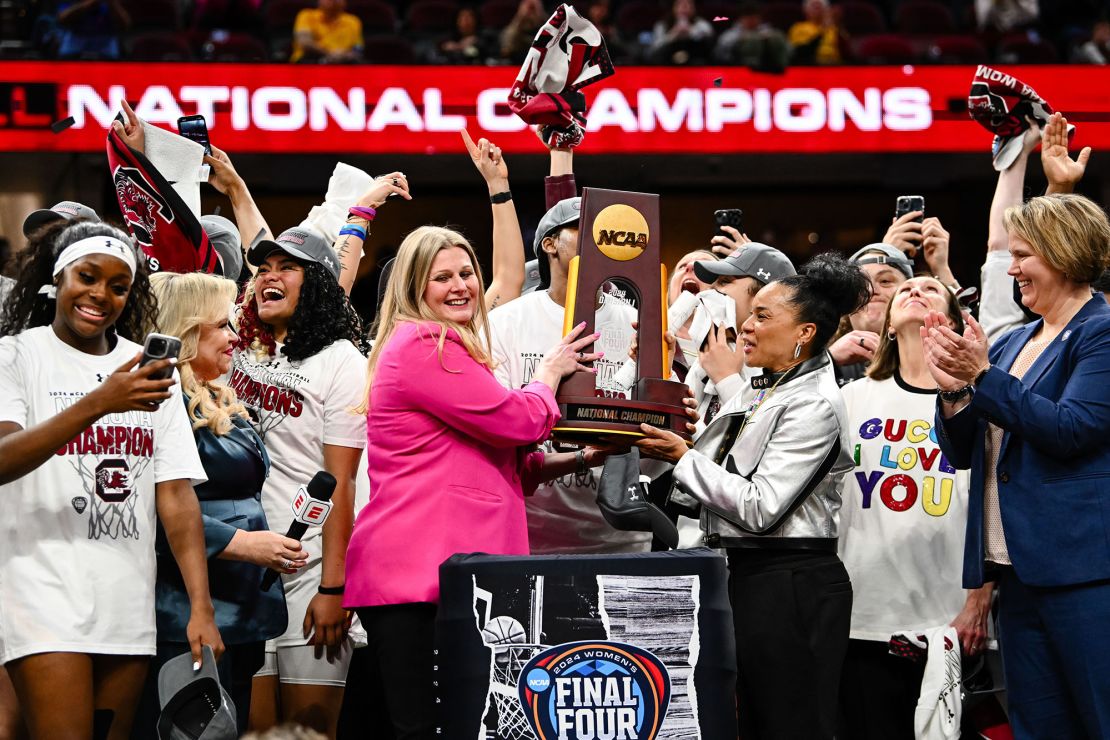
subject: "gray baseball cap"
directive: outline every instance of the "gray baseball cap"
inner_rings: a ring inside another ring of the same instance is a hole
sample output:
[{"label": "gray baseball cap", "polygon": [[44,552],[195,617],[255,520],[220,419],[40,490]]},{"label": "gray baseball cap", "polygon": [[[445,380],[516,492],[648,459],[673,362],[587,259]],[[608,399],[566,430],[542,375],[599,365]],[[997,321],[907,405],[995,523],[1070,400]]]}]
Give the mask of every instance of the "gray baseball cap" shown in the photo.
[{"label": "gray baseball cap", "polygon": [[251,245],[246,258],[251,265],[260,266],[274,251],[281,251],[298,259],[321,264],[338,280],[340,269],[337,255],[323,235],[314,229],[299,226],[283,231],[276,240],[266,239],[257,240]]},{"label": "gray baseball cap", "polygon": [[85,219],[97,222],[101,220],[96,212],[88,206],[74,201],[62,201],[47,209],[40,209],[32,212],[25,218],[22,228],[24,235],[28,236],[34,231],[50,222],[63,218],[68,220]]},{"label": "gray baseball cap", "polygon": [[543,239],[560,228],[575,224],[580,220],[581,200],[579,196],[559,201],[541,218],[537,226],[534,239],[534,251],[538,262],[539,276],[538,288],[547,288],[550,284],[550,266],[547,256],[543,253],[540,245]]},{"label": "gray baseball cap", "polygon": [[218,255],[223,276],[229,279],[237,281],[242,270],[243,260],[241,238],[235,224],[225,217],[214,215],[201,216],[200,222]]},{"label": "gray baseball cap", "polygon": [[193,670],[194,661],[191,653],[181,654],[164,664],[158,674],[158,690],[161,713],[158,720],[157,728],[159,740],[233,740],[238,737],[235,708],[227,693],[219,683],[215,658],[210,645],[202,646],[202,661],[199,670]]},{"label": "gray baseball cap", "polygon": [[695,274],[702,282],[711,283],[721,276],[751,277],[765,284],[796,274],[796,270],[788,257],[779,250],[761,243],[752,242],[743,245],[731,255],[721,260],[701,260],[694,263]]},{"label": "gray baseball cap", "polygon": [[881,243],[874,243],[866,246],[857,251],[849,258],[849,262],[857,265],[872,264],[889,264],[902,272],[908,278],[913,278],[913,262],[899,249],[892,245]]}]

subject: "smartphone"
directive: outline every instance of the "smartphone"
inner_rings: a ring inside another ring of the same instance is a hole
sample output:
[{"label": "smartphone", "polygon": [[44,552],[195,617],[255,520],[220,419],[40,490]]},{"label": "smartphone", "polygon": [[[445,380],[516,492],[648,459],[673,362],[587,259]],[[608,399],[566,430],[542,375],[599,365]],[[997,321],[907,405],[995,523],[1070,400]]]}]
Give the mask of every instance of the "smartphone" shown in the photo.
[{"label": "smartphone", "polygon": [[184,137],[202,145],[207,155],[211,156],[212,153],[206,121],[202,115],[179,117],[178,122],[179,134]]},{"label": "smartphone", "polygon": [[909,212],[919,211],[922,215],[919,216],[914,220],[919,223],[923,221],[924,215],[924,200],[923,196],[915,195],[907,195],[897,197],[896,205],[895,218],[898,218]]},{"label": "smartphone", "polygon": [[742,222],[743,211],[740,209],[733,209],[723,209],[714,211],[714,218],[719,228],[716,235],[730,237],[732,236],[719,227],[724,226],[729,226],[743,233]]},{"label": "smartphone", "polygon": [[[145,339],[143,351],[139,366],[140,367],[159,360],[178,357],[181,347],[181,342],[179,338],[157,333],[151,333]],[[167,379],[171,377],[174,368],[170,366],[152,375],[150,379]]]}]

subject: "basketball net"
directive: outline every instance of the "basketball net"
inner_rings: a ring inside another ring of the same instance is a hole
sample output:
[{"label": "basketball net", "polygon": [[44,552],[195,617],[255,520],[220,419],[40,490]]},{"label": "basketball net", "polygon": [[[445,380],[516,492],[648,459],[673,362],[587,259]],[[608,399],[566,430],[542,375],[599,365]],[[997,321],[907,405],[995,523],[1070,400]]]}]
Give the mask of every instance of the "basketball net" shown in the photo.
[{"label": "basketball net", "polygon": [[94,494],[89,497],[91,502],[89,522],[89,539],[98,539],[103,536],[114,539],[125,538],[139,538],[136,504],[139,496],[135,494],[130,495],[124,501],[116,503],[104,502]]},{"label": "basketball net", "polygon": [[533,656],[548,646],[538,644],[510,644],[512,645],[491,646],[494,652],[492,679],[490,685],[498,715],[497,733],[499,740],[534,740],[535,736],[524,714],[517,687],[522,668]]}]

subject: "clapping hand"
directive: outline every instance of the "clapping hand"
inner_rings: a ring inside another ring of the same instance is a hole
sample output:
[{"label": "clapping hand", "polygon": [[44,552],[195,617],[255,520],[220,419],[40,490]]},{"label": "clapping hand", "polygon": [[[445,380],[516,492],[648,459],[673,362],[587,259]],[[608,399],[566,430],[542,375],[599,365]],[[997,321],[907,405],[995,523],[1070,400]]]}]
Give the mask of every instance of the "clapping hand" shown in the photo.
[{"label": "clapping hand", "polygon": [[958,334],[949,326],[947,317],[937,311],[931,311],[926,315],[924,324],[920,330],[927,367],[940,388],[947,391],[958,390],[972,383],[978,374],[989,365],[987,338],[978,322],[969,314],[963,335]]}]

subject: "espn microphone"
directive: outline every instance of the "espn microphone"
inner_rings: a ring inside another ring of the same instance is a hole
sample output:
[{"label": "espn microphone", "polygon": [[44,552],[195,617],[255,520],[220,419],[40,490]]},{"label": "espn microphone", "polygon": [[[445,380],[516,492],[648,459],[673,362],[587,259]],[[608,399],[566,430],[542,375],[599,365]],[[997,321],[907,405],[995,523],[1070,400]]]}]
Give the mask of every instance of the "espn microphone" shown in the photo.
[{"label": "espn microphone", "polygon": [[[300,541],[309,526],[322,526],[331,510],[331,499],[337,484],[336,478],[325,471],[319,471],[306,486],[301,486],[291,504],[294,519],[284,536]],[[277,570],[268,569],[261,582],[261,590],[268,591],[280,574]]]}]

